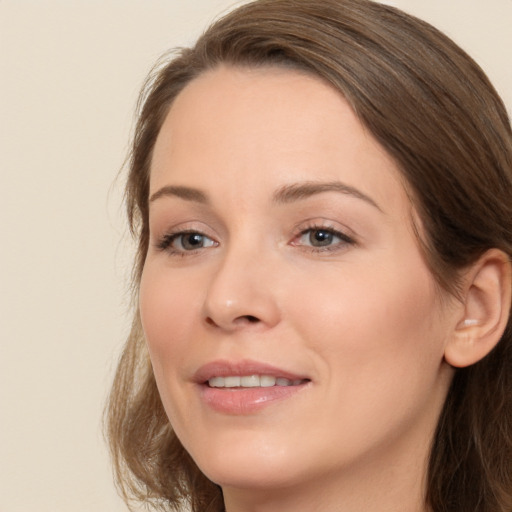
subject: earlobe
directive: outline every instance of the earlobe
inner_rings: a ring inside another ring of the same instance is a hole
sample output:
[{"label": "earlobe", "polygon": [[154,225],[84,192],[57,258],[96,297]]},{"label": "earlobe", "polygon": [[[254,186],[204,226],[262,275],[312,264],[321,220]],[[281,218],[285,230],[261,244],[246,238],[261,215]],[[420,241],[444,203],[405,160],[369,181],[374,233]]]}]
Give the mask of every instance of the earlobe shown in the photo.
[{"label": "earlobe", "polygon": [[511,267],[508,256],[500,250],[490,249],[467,271],[465,278],[463,301],[464,301],[463,316],[459,321],[445,348],[445,361],[453,367],[464,367],[472,365],[485,357],[498,343],[506,327],[509,318],[511,298]]}]

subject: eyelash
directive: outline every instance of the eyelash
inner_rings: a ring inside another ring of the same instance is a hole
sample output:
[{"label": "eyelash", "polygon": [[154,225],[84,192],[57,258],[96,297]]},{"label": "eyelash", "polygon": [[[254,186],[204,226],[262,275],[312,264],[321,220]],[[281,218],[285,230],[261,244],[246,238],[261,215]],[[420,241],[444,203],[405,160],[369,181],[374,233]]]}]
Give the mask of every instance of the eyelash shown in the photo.
[{"label": "eyelash", "polygon": [[[316,253],[336,251],[343,247],[349,246],[355,244],[355,240],[346,234],[334,228],[323,225],[313,225],[301,230],[293,239],[290,245],[301,247],[305,250]],[[167,251],[173,256],[178,256],[183,257],[193,255],[202,249],[218,246],[218,243],[200,231],[188,230],[183,231],[173,232],[164,235],[156,244],[157,249],[161,251]],[[339,238],[340,242],[323,246],[317,246],[301,244],[295,242],[309,234],[310,236],[315,232],[322,232],[331,237]],[[184,236],[197,235],[212,242],[211,244],[188,250],[184,249],[177,249],[173,247],[173,243],[181,237],[186,237]]]},{"label": "eyelash", "polygon": [[[218,245],[218,244],[206,235],[198,231],[190,230],[185,230],[164,235],[157,243],[157,249],[161,251],[168,251],[172,255],[184,257],[185,256],[194,254],[200,250],[200,249],[207,248]],[[213,242],[212,244],[205,247],[204,246],[189,250],[183,249],[183,250],[174,248],[173,243],[181,237],[184,237],[188,235],[198,235]]]},{"label": "eyelash", "polygon": [[293,245],[299,246],[299,244],[295,243],[295,240],[299,240],[306,235],[311,236],[315,232],[322,232],[339,239],[340,241],[336,243],[324,246],[300,245],[300,246],[311,252],[317,253],[338,251],[345,247],[355,244],[355,240],[348,235],[336,229],[329,226],[313,224],[302,230],[300,232],[294,239]]}]

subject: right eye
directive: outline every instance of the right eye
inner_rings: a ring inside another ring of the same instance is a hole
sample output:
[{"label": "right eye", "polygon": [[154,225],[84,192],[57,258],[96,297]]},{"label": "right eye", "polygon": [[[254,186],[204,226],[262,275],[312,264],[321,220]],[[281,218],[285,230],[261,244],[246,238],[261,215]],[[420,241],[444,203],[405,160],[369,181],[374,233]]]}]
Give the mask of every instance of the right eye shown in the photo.
[{"label": "right eye", "polygon": [[182,253],[190,252],[205,248],[216,246],[216,242],[207,236],[198,232],[189,231],[185,232],[181,232],[168,234],[163,237],[158,244],[158,248],[162,250],[167,250],[173,253]]}]

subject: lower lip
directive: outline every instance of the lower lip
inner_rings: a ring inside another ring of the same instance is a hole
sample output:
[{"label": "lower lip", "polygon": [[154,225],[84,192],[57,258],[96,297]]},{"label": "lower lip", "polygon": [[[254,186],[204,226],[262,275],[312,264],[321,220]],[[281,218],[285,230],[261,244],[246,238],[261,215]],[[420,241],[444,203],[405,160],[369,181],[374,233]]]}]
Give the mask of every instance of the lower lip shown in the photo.
[{"label": "lower lip", "polygon": [[291,398],[306,387],[308,383],[292,386],[279,386],[247,388],[217,388],[206,385],[201,385],[201,399],[211,408],[218,412],[235,415],[245,415],[254,413],[277,401]]}]

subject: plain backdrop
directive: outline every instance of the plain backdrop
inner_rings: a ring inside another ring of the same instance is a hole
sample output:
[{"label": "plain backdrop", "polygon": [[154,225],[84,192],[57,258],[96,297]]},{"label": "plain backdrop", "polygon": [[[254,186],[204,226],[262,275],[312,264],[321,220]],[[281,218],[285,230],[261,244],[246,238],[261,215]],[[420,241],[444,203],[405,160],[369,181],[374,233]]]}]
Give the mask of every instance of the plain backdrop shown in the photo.
[{"label": "plain backdrop", "polygon": [[[235,4],[229,0],[0,0],[0,329],[0,512],[119,512],[126,509],[115,493],[101,427],[102,410],[117,357],[129,327],[127,279],[133,247],[126,233],[121,202],[123,177],[116,179],[127,150],[138,89],[155,60],[168,48],[190,44],[213,18]],[[386,2],[424,18],[449,34],[483,66],[512,111],[512,0],[391,0]]]}]

